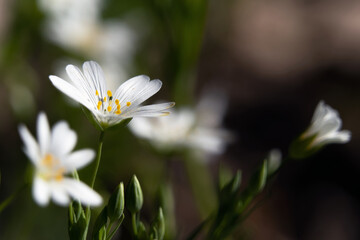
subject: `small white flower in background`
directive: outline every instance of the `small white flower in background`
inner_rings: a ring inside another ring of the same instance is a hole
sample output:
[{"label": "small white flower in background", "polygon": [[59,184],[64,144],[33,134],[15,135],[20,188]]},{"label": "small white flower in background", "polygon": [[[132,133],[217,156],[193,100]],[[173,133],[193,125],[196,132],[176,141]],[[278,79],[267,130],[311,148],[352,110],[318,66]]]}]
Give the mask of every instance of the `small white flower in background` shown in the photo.
[{"label": "small white flower in background", "polygon": [[163,103],[144,106],[139,106],[141,104],[160,90],[162,83],[159,79],[149,81],[149,77],[142,75],[134,77],[121,84],[114,93],[107,88],[103,72],[100,66],[96,62],[91,61],[83,63],[83,71],[72,65],[67,65],[66,70],[71,82],[64,80],[56,76],[48,76],[55,87],[74,100],[78,102],[88,109],[93,115],[95,120],[102,130],[117,124],[126,119],[136,117],[154,117],[167,115],[170,113],[166,110],[174,106],[174,102]]},{"label": "small white flower in background", "polygon": [[[227,144],[232,138],[231,134],[220,126],[226,104],[224,98],[217,94],[211,93],[202,98],[196,109],[186,108],[181,108],[177,110],[171,110],[171,114],[168,117],[152,119],[138,118],[133,120],[129,125],[132,132],[139,137],[148,140],[154,146],[163,151],[169,151],[184,148],[192,149],[202,157],[206,154],[220,154],[224,152]],[[221,105],[221,110],[217,111],[219,106]],[[221,104],[211,104],[214,102]]]},{"label": "small white flower in background", "polygon": [[311,148],[316,147],[320,147],[326,144],[333,143],[347,143],[351,138],[351,132],[347,130],[339,131],[342,125],[342,121],[339,116],[338,112],[326,104],[322,101],[320,101],[315,110],[310,126],[301,137],[304,138],[315,137],[309,146]]},{"label": "small white flower in background", "polygon": [[86,205],[97,206],[101,204],[102,200],[101,196],[88,186],[80,181],[66,176],[66,174],[70,174],[76,170],[85,166],[92,161],[95,155],[94,151],[90,149],[84,149],[72,152],[77,140],[77,136],[75,132],[69,128],[67,122],[63,121],[57,122],[51,130],[45,113],[39,113],[37,123],[37,131],[38,143],[35,139],[24,125],[19,125],[19,130],[20,136],[24,143],[24,151],[27,156],[35,167],[35,173],[33,183],[33,196],[36,202],[42,206],[46,206],[52,198],[55,203],[66,207],[70,202],[70,197],[81,202]]},{"label": "small white flower in background", "polygon": [[282,154],[280,150],[278,149],[272,149],[269,153],[267,158],[268,162],[268,174],[271,174],[278,170],[279,166],[280,167],[282,159]]}]

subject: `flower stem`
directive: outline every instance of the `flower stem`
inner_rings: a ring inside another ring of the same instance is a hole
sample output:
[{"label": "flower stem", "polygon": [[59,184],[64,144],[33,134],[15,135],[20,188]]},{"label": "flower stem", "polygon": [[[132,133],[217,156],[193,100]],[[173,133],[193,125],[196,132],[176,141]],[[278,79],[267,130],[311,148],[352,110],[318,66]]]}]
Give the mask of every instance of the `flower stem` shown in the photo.
[{"label": "flower stem", "polygon": [[96,163],[95,169],[92,177],[91,188],[95,187],[94,186],[97,174],[100,163],[102,151],[102,149],[104,134],[106,132],[102,131],[101,131],[99,139],[99,143],[98,150],[97,154]]},{"label": "flower stem", "polygon": [[[100,163],[102,150],[103,141],[104,135],[104,131],[101,131],[99,139],[99,143],[96,160],[96,163],[94,171],[92,178],[91,185],[92,190],[94,187],[95,182],[96,178]],[[86,218],[86,232],[88,231],[89,223],[90,223],[91,213],[90,206],[87,206],[85,214]],[[86,239],[86,235],[85,233],[85,237]]]},{"label": "flower stem", "polygon": [[136,213],[132,213],[132,223],[133,233],[136,238],[137,238],[138,233],[138,229],[137,218]]}]

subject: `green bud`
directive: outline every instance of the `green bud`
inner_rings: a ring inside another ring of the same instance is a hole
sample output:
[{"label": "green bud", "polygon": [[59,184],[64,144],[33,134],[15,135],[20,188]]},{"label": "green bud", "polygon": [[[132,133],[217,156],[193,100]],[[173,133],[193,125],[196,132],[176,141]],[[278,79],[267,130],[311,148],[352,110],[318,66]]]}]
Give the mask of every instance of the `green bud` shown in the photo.
[{"label": "green bud", "polygon": [[[93,229],[93,240],[103,239],[107,238],[106,237],[106,229],[108,220],[107,213],[107,207],[104,207],[99,215],[96,220]],[[105,233],[104,230],[103,230],[105,227]],[[105,235],[105,238],[104,237]]]},{"label": "green bud", "polygon": [[68,231],[69,237],[72,240],[84,239],[86,238],[87,230],[87,224],[85,214],[79,202],[75,201],[70,204],[69,209]]},{"label": "green bud", "polygon": [[261,166],[254,174],[250,180],[249,187],[254,196],[256,194],[257,194],[262,191],[265,186],[266,182],[267,175],[267,171],[268,163],[266,159]]},{"label": "green bud", "polygon": [[124,209],[124,205],[125,201],[124,196],[124,186],[122,182],[121,182],[111,196],[108,202],[107,209],[107,214],[110,220],[110,222],[113,222],[117,220],[122,216]]},{"label": "green bud", "polygon": [[235,175],[220,191],[220,202],[228,202],[229,199],[233,199],[235,197],[233,197],[237,192],[239,189],[241,182],[241,172],[242,171],[238,170]]},{"label": "green bud", "polygon": [[162,209],[161,206],[159,209],[156,217],[152,224],[151,231],[152,231],[151,235],[153,236],[153,239],[161,240],[164,238],[165,232],[165,222]]},{"label": "green bud", "polygon": [[136,176],[134,174],[126,188],[126,208],[132,213],[136,213],[140,211],[142,207],[143,203],[143,196],[140,184]]},{"label": "green bud", "polygon": [[137,238],[142,240],[143,238],[144,240],[148,239],[146,229],[144,224],[142,224],[144,223],[140,221],[138,225],[138,233]]}]

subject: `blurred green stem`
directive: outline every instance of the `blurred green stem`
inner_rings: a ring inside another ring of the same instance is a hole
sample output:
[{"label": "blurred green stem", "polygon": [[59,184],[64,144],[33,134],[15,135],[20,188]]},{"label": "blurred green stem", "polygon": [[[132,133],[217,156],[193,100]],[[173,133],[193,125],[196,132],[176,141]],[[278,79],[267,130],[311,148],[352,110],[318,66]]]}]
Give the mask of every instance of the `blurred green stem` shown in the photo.
[{"label": "blurred green stem", "polygon": [[28,185],[26,182],[24,185],[23,185],[19,188],[11,195],[3,201],[0,204],[0,215],[4,209],[18,196],[21,191],[25,189]]},{"label": "blurred green stem", "polygon": [[189,155],[187,155],[185,160],[185,164],[189,180],[191,184],[193,194],[194,194],[197,206],[199,210],[202,220],[203,220],[215,209],[216,205],[216,195],[213,183],[212,178],[207,165],[199,160],[194,158]]}]

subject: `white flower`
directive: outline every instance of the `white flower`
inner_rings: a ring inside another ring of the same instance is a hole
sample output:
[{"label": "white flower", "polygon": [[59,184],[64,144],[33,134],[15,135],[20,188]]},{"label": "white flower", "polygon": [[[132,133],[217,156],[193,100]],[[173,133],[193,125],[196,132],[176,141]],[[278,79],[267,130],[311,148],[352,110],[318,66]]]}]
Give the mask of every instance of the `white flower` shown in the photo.
[{"label": "white flower", "polygon": [[310,126],[307,130],[302,136],[302,138],[314,137],[314,139],[308,147],[320,147],[326,144],[333,143],[345,143],[350,141],[351,136],[351,132],[346,130],[339,131],[342,125],[342,121],[339,116],[338,112],[327,105],[322,101],[320,101],[314,113]]},{"label": "white flower", "polygon": [[269,153],[267,157],[268,165],[268,175],[272,174],[272,173],[276,172],[281,165],[282,159],[282,154],[280,150],[278,149],[272,149]]},{"label": "white flower", "polygon": [[38,143],[35,139],[24,125],[19,125],[19,132],[24,144],[24,151],[35,167],[35,172],[33,184],[33,196],[35,200],[39,205],[44,206],[48,204],[50,199],[53,199],[57,204],[65,206],[69,204],[71,196],[74,200],[78,200],[84,204],[92,206],[97,206],[101,204],[102,200],[101,196],[85,184],[75,179],[67,177],[65,175],[85,166],[94,158],[95,154],[93,150],[89,149],[84,149],[72,152],[77,140],[77,136],[75,132],[69,128],[68,124],[64,121],[57,122],[51,130],[45,113],[39,113],[37,123],[37,131]]},{"label": "white flower", "polygon": [[132,120],[129,126],[133,133],[139,137],[150,141],[150,143],[161,150],[165,151],[186,148],[191,149],[201,154],[220,154],[224,152],[225,148],[231,137],[230,133],[219,126],[222,119],[223,110],[216,113],[216,106],[203,104],[209,100],[223,102],[221,97],[220,99],[218,95],[210,94],[212,95],[206,95],[200,102],[197,109],[185,108],[181,108],[176,111],[172,110],[169,116],[162,118],[151,119],[139,118]]},{"label": "white flower", "polygon": [[134,77],[121,84],[114,93],[107,88],[103,72],[100,66],[96,62],[91,61],[83,63],[83,72],[73,65],[69,65],[65,68],[71,81],[69,82],[53,75],[49,77],[54,86],[71,98],[80,103],[90,111],[99,125],[103,130],[110,126],[115,125],[128,118],[139,117],[153,117],[167,115],[170,113],[165,110],[174,106],[173,102],[143,106],[139,105],[160,90],[162,83],[159,79],[150,81],[149,77],[142,75]]}]

